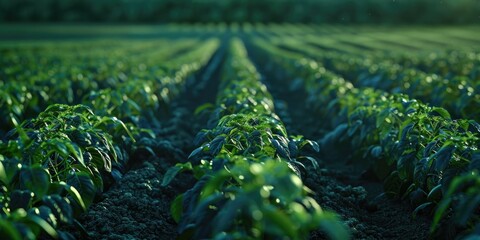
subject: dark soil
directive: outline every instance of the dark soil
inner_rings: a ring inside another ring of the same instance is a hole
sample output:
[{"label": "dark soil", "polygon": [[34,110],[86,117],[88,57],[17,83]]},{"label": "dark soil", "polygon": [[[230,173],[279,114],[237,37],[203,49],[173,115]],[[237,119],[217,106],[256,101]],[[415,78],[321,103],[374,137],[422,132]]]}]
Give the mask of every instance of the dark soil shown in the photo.
[{"label": "dark soil", "polygon": [[[426,217],[420,216],[415,219],[412,218],[412,209],[404,203],[392,200],[382,195],[382,184],[378,182],[361,179],[360,175],[356,167],[345,165],[328,163],[316,171],[312,169],[304,179],[304,183],[317,194],[314,197],[320,205],[326,209],[332,210],[341,216],[342,220],[347,224],[352,232],[353,239],[427,239],[430,222]],[[311,239],[317,239],[318,233],[313,233]]]},{"label": "dark soil", "polygon": [[165,188],[160,186],[163,175],[168,166],[162,166],[162,159],[158,158],[152,158],[147,160],[138,168],[127,173],[121,181],[104,194],[103,200],[92,206],[89,211],[81,220],[82,223],[92,239],[152,239],[152,237],[159,239],[174,239],[176,235],[176,225],[169,213],[170,204],[177,192],[169,187]]}]

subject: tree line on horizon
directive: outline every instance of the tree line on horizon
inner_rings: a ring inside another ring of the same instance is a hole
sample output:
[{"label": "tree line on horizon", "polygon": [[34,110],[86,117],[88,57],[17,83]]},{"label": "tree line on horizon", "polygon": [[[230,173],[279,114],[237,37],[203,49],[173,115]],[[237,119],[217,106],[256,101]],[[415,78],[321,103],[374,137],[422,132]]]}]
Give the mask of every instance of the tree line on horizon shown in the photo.
[{"label": "tree line on horizon", "polygon": [[95,22],[118,23],[205,23],[218,22],[231,23],[236,22],[265,23],[269,22],[278,23],[288,22],[295,23],[330,23],[385,24],[453,24],[476,23],[480,22],[480,1],[476,0],[331,0],[224,0],[220,1],[210,0],[15,0],[0,0],[0,21],[5,22]]}]

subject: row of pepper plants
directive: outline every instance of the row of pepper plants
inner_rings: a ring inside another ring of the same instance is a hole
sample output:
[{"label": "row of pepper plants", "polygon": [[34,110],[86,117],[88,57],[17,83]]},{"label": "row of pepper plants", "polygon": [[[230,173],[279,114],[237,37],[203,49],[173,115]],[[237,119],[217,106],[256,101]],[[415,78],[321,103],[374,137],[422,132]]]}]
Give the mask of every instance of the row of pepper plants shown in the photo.
[{"label": "row of pepper plants", "polygon": [[145,81],[154,76],[164,76],[166,68],[156,65],[160,62],[173,57],[180,52],[185,52],[200,42],[196,40],[182,40],[172,45],[165,41],[143,42],[130,42],[130,47],[121,42],[109,47],[103,42],[94,42],[77,44],[84,48],[83,52],[73,43],[57,46],[53,45],[25,46],[23,51],[15,49],[2,49],[3,54],[0,58],[0,63],[2,67],[0,71],[0,114],[7,117],[0,120],[0,134],[14,127],[12,119],[20,122],[36,116],[50,105],[55,103],[72,104],[82,103],[85,96],[103,89],[115,89],[119,85],[126,85],[133,81]]},{"label": "row of pepper plants", "polygon": [[[479,61],[473,51],[454,52],[449,54],[445,53],[438,54],[449,59],[435,57],[429,62],[429,55],[423,54],[424,61],[417,60],[410,54],[406,56],[394,56],[383,54],[379,56],[370,56],[366,53],[359,56],[349,53],[322,51],[315,47],[306,45],[303,41],[294,40],[285,42],[281,44],[290,49],[304,53],[322,63],[324,67],[344,77],[357,87],[370,87],[393,93],[404,93],[411,97],[433,105],[445,108],[456,118],[465,118],[479,120],[479,111],[477,107],[480,103],[480,69],[477,65]],[[409,58],[418,65],[413,65],[404,58]]]},{"label": "row of pepper plants", "polygon": [[233,39],[229,47],[229,54],[224,65],[215,106],[201,106],[199,110],[210,112],[210,128],[202,130],[197,134],[194,144],[198,146],[190,155],[187,162],[180,163],[168,170],[162,183],[167,186],[177,174],[184,171],[191,171],[197,180],[193,187],[176,198],[171,207],[172,215],[177,222],[180,239],[222,239],[226,237],[230,239],[251,239],[287,237],[291,239],[303,239],[308,237],[310,231],[321,228],[333,239],[348,239],[348,233],[335,214],[323,210],[311,196],[311,190],[304,186],[301,179],[303,167],[317,166],[316,160],[308,155],[309,151],[318,151],[318,145],[314,142],[305,139],[301,136],[291,136],[287,134],[285,127],[274,111],[273,100],[265,85],[260,81],[260,76],[248,58],[244,45],[240,39]]},{"label": "row of pepper plants", "polygon": [[[143,156],[137,154],[138,149],[155,155],[155,134],[151,130],[144,129],[144,123],[137,118],[152,119],[159,116],[147,115],[143,109],[160,113],[162,105],[167,105],[170,100],[178,95],[186,81],[207,64],[219,45],[219,41],[214,39],[203,42],[197,47],[179,55],[166,64],[160,64],[162,57],[150,62],[134,59],[125,68],[134,69],[141,64],[145,64],[142,75],[135,72],[135,78],[129,74],[126,81],[117,82],[116,88],[107,88],[100,90],[93,88],[87,93],[74,101],[82,104],[51,104],[34,118],[19,122],[15,116],[10,119],[15,127],[4,136],[0,142],[0,239],[35,239],[47,237],[63,239],[74,239],[71,234],[63,230],[65,226],[75,226],[82,229],[76,218],[87,209],[108,185],[122,177],[127,161]],[[65,90],[62,85],[54,84],[67,81],[63,79],[49,84],[52,92],[61,92]],[[91,75],[91,79],[85,80],[86,83],[98,77],[94,72],[81,72]],[[26,91],[34,92],[37,88],[25,85]],[[171,42],[168,47],[172,49],[179,49]],[[57,98],[61,102],[68,102],[63,98]],[[23,93],[11,92],[16,96]],[[161,56],[166,51],[158,51]],[[15,85],[8,82],[4,84]]]},{"label": "row of pepper plants", "polygon": [[298,54],[275,47],[258,38],[254,43],[258,58],[268,76],[279,77],[301,83],[307,93],[307,103],[312,112],[312,116],[323,120],[317,131],[324,133],[324,137],[319,141],[321,149],[327,150],[322,154],[329,155],[328,149],[348,149],[351,159],[368,164],[377,177],[384,181],[385,194],[390,197],[407,201],[415,207],[414,215],[422,213],[433,216],[431,231],[432,236],[452,237],[456,235],[467,236],[478,236],[480,227],[480,178],[479,174],[480,164],[479,138],[480,126],[475,120],[460,119],[452,120],[448,111],[442,108],[429,106],[404,94],[386,92],[373,88],[355,88],[353,84],[323,67],[321,63]]}]

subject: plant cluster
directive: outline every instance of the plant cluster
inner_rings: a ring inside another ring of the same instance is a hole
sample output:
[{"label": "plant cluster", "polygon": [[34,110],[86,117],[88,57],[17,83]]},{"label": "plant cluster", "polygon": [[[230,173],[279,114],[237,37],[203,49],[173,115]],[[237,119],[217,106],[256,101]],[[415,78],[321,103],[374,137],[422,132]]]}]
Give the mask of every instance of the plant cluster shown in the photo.
[{"label": "plant cluster", "polygon": [[[333,146],[350,149],[352,159],[366,159],[377,176],[384,181],[385,192],[388,196],[409,201],[415,208],[414,215],[422,212],[434,215],[431,231],[432,235],[441,234],[454,234],[459,231],[468,234],[477,231],[479,224],[478,219],[480,202],[475,194],[474,186],[478,180],[478,161],[480,154],[478,147],[480,143],[480,124],[473,120],[458,119],[453,121],[448,111],[442,108],[428,106],[403,94],[391,94],[371,88],[356,88],[349,82],[322,67],[319,63],[266,45],[260,41],[256,49],[266,55],[262,58],[270,71],[302,78],[302,83],[308,93],[309,106],[317,110],[316,114],[322,119],[332,119],[322,126],[328,132],[320,142],[320,146]],[[449,227],[439,229],[440,223]]]},{"label": "plant cluster", "polygon": [[[158,68],[158,62],[194,46],[199,41],[189,40],[184,42],[179,42],[171,47],[168,42],[160,41],[147,42],[143,44],[134,44],[127,42],[114,43],[110,45],[102,41],[93,43],[93,48],[86,50],[92,42],[77,45],[70,43],[65,43],[59,46],[46,44],[32,51],[29,46],[18,49],[1,49],[2,54],[0,75],[2,79],[0,83],[0,114],[7,117],[1,119],[0,131],[7,131],[14,127],[13,121],[21,122],[36,116],[52,104],[86,104],[98,110],[105,108],[105,113],[120,118],[129,113],[135,114],[144,102],[145,106],[152,107],[159,104],[157,99],[167,98],[169,93],[158,89],[167,84],[173,89],[173,85],[181,79],[178,75],[171,79],[171,67]],[[184,56],[182,64],[192,63],[191,57]],[[210,51],[208,46],[200,45],[199,49]],[[132,92],[132,96],[125,93],[119,90]],[[56,51],[57,47],[65,51],[60,53]],[[203,44],[213,45],[212,41]],[[109,104],[118,104],[117,108]],[[197,57],[200,50],[195,51]],[[177,60],[175,66],[180,65]],[[184,74],[184,70],[178,72]]]},{"label": "plant cluster", "polygon": [[[119,59],[110,60],[119,68],[107,67],[108,71],[115,70],[119,79],[103,78],[103,70],[95,73],[86,66],[73,82],[57,80],[65,84],[54,85],[58,82],[31,76],[43,74],[33,65],[30,73],[23,74],[11,72],[9,66],[3,70],[8,77],[19,76],[19,82],[0,82],[4,86],[18,87],[22,91],[16,92],[15,88],[2,88],[2,92],[7,98],[2,102],[6,107],[1,109],[15,127],[4,135],[0,143],[0,235],[2,239],[34,239],[46,237],[72,239],[72,235],[60,227],[67,225],[74,225],[83,229],[75,219],[89,207],[104,189],[122,177],[129,160],[138,156],[138,150],[146,150],[155,156],[155,136],[152,130],[141,128],[148,125],[142,118],[152,121],[158,121],[155,113],[163,107],[168,106],[171,99],[179,95],[188,78],[193,77],[208,61],[219,45],[217,40],[208,40],[159,68],[152,62],[142,62],[141,58],[133,60],[128,67],[122,65]],[[161,51],[153,51],[154,55],[161,53],[155,61],[186,48],[197,42],[186,40]],[[18,119],[28,118],[32,106],[37,110],[44,106],[47,108],[36,116],[20,123]],[[82,93],[74,97],[54,95],[62,91]],[[36,107],[39,101],[33,94],[45,97],[41,105]],[[66,59],[81,57],[82,53],[72,56],[61,56]],[[48,66],[56,55],[46,57]],[[129,49],[120,52],[119,58],[123,58]],[[36,50],[40,53],[52,50],[48,48]],[[11,55],[6,61],[18,61]],[[91,76],[87,79],[80,79],[80,75]],[[62,102],[71,104],[51,104],[56,102]],[[83,104],[71,105],[80,100]],[[136,79],[127,80],[133,74]],[[40,88],[47,83],[48,87]],[[101,87],[96,85],[108,84]],[[24,100],[24,96],[31,96]]]},{"label": "plant cluster", "polygon": [[101,117],[95,114],[88,107],[81,105],[70,106],[66,105],[51,105],[37,117],[18,126],[8,135],[8,141],[0,143],[0,154],[1,202],[2,210],[1,214],[2,234],[6,239],[35,239],[43,234],[47,234],[55,238],[73,238],[68,233],[55,230],[60,224],[71,224],[75,221],[74,217],[86,210],[92,203],[97,193],[102,192],[105,179],[116,177],[121,172],[111,170],[115,165],[125,163],[128,157],[124,148],[114,142],[112,135],[125,141],[134,141],[133,137],[123,122],[113,117]]},{"label": "plant cluster", "polygon": [[387,54],[366,54],[360,50],[361,55],[357,55],[351,52],[342,53],[338,52],[323,52],[312,46],[308,46],[298,41],[285,41],[283,45],[304,53],[322,62],[325,68],[340,75],[357,87],[370,87],[392,93],[402,93],[432,105],[446,108],[454,117],[480,120],[477,106],[480,104],[480,69],[478,65],[480,58],[471,51],[463,51],[443,52],[431,55],[410,53],[385,56]]},{"label": "plant cluster", "polygon": [[321,227],[333,239],[344,239],[349,236],[347,232],[334,214],[324,210],[308,195],[312,192],[302,184],[300,168],[305,168],[304,159],[317,168],[316,159],[303,155],[309,151],[319,151],[317,143],[298,137],[288,136],[285,128],[274,112],[272,99],[265,86],[261,83],[259,75],[253,65],[248,59],[245,48],[239,38],[231,41],[229,54],[222,73],[222,81],[217,99],[216,108],[212,110],[212,121],[216,123],[212,129],[202,130],[197,136],[195,143],[201,145],[191,153],[188,162],[178,164],[166,173],[163,184],[167,184],[180,171],[191,170],[198,181],[191,189],[177,197],[172,206],[172,214],[179,223],[180,238],[222,238],[245,239],[287,237],[294,239],[307,238],[310,231]]}]

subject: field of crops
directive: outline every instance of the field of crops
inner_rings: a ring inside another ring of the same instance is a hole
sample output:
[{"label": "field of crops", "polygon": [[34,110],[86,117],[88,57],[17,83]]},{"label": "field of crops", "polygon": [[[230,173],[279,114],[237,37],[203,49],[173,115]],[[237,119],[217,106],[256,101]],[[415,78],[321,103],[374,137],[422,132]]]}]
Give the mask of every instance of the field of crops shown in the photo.
[{"label": "field of crops", "polygon": [[10,24],[0,27],[0,239],[372,239],[479,239],[480,232],[480,27],[387,27],[281,24],[215,24],[143,26],[33,25]]}]

